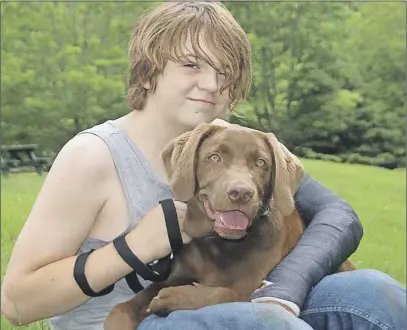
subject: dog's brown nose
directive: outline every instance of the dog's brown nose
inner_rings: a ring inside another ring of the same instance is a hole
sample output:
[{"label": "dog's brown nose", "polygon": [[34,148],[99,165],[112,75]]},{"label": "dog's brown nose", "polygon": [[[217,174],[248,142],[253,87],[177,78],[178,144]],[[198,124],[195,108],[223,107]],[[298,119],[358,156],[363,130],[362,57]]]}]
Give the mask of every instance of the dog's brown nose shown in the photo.
[{"label": "dog's brown nose", "polygon": [[254,193],[254,191],[248,184],[242,183],[237,183],[232,185],[228,188],[227,192],[229,199],[233,202],[239,202],[246,203],[250,201],[253,197]]}]

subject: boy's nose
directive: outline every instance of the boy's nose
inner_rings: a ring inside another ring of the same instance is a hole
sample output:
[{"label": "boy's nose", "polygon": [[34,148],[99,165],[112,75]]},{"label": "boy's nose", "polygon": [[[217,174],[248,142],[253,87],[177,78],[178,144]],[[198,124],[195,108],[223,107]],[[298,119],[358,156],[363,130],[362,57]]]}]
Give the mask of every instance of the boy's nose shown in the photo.
[{"label": "boy's nose", "polygon": [[219,88],[218,83],[219,76],[217,71],[211,68],[209,69],[204,70],[200,73],[200,77],[198,87],[203,90],[205,90],[211,93],[215,93],[217,92]]}]

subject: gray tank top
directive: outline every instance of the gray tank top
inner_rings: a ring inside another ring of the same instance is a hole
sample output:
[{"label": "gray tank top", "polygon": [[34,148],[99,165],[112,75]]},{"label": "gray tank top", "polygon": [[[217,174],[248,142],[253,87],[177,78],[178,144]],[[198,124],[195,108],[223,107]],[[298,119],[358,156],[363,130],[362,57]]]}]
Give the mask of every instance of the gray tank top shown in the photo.
[{"label": "gray tank top", "polygon": [[[121,130],[114,121],[108,121],[81,132],[78,134],[93,134],[99,137],[105,142],[109,149],[124,190],[128,206],[128,225],[123,235],[133,229],[145,214],[158,204],[160,200],[173,197],[168,185],[155,175],[150,165],[125,132]],[[72,310],[49,319],[51,330],[102,330],[104,320],[113,307],[117,304],[128,300],[134,297],[134,293],[128,286],[126,280],[123,278],[115,284],[114,290],[110,294],[100,297],[94,297]],[[78,254],[102,247],[110,242],[89,238],[80,247]],[[139,277],[140,282],[144,287],[151,283]]]}]

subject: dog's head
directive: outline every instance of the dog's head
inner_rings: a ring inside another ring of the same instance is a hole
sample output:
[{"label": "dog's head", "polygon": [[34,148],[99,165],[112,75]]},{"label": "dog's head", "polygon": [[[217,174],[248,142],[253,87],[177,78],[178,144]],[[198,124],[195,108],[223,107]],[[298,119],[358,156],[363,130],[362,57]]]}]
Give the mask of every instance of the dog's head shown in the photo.
[{"label": "dog's head", "polygon": [[272,133],[268,134],[234,125],[226,127],[207,124],[201,124],[193,130],[184,134],[170,142],[161,154],[175,199],[186,202],[196,199],[202,211],[207,214],[205,228],[213,229],[219,236],[229,239],[238,239],[244,237],[261,207],[262,199],[267,193],[267,189],[272,189],[270,184],[273,168],[275,181],[273,196],[273,206],[284,216],[291,214],[294,210],[294,201],[293,196],[297,189],[303,174],[303,168],[299,160],[280,143]]}]

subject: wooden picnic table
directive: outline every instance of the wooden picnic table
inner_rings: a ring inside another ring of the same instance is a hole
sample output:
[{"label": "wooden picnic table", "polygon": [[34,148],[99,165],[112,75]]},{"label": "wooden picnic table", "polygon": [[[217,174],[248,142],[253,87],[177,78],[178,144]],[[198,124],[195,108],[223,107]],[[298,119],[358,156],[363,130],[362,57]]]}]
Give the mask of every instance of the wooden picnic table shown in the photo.
[{"label": "wooden picnic table", "polygon": [[14,172],[28,171],[34,169],[37,173],[41,175],[45,172],[48,171],[51,165],[51,161],[50,157],[37,157],[35,153],[37,146],[36,144],[28,144],[26,145],[15,145],[1,146],[1,173],[5,175]]}]

